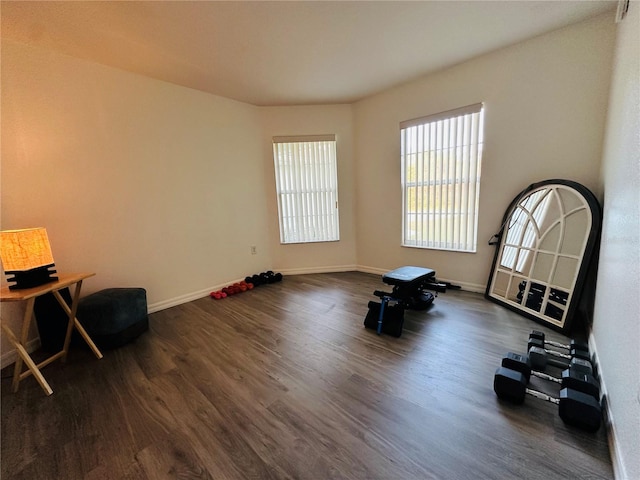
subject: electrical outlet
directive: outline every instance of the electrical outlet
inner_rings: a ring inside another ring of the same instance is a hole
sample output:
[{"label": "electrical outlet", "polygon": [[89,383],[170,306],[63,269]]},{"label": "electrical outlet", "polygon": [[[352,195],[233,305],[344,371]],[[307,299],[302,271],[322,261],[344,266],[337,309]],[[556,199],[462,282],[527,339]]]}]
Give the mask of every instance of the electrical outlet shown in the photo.
[{"label": "electrical outlet", "polygon": [[252,255],[256,255],[257,253],[257,247],[255,245],[251,245],[253,246],[250,246],[250,250]]}]

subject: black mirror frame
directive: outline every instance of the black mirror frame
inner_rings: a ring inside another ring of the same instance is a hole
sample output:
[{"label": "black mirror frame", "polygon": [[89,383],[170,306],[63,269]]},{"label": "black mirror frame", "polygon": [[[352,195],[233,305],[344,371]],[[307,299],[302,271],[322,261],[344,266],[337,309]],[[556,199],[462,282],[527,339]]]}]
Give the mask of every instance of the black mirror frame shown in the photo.
[{"label": "black mirror frame", "polygon": [[[585,290],[585,284],[587,280],[595,282],[595,275],[589,273],[594,266],[592,259],[593,255],[599,253],[595,250],[599,244],[602,221],[602,212],[600,204],[592,192],[584,186],[574,181],[561,179],[551,179],[532,184],[518,194],[510,203],[503,216],[500,231],[488,243],[496,246],[494,256],[485,292],[485,298],[537,322],[568,335],[576,327],[573,320],[579,305],[584,302],[582,295]],[[515,305],[503,301],[490,295],[490,291],[501,249],[503,233],[510,217],[519,203],[528,193],[549,185],[562,185],[572,188],[584,198],[591,211],[592,220],[591,227],[573,290],[573,294],[565,316],[565,320],[562,327],[546,321],[540,316],[535,315],[523,308],[519,308]]]}]

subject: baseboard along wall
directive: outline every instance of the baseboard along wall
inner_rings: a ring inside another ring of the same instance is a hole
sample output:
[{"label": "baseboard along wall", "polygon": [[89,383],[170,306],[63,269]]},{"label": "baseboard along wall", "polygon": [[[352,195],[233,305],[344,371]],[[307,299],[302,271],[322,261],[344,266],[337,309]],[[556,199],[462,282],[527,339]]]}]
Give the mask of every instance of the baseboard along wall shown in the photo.
[{"label": "baseboard along wall", "polygon": [[[621,460],[617,445],[615,423],[608,405],[606,384],[598,361],[597,348],[594,336],[590,333],[589,346],[592,353],[592,359],[601,387],[603,402],[605,422],[614,471],[616,478],[627,478],[625,473],[624,464]],[[325,273],[334,273],[354,271],[378,275],[384,275],[388,270],[362,265],[344,265],[334,266],[277,270],[285,276]],[[211,291],[219,290],[225,286],[239,282],[244,279],[237,279],[193,292],[175,297],[148,305],[148,313],[152,313],[193,301],[208,296]],[[442,282],[447,282],[459,286],[463,290],[478,293],[485,293],[485,285],[481,285],[447,279],[437,278]],[[17,353],[14,349],[0,354],[0,368],[5,368],[16,361]],[[28,342],[25,348],[31,354],[40,347],[40,338],[36,337]]]}]

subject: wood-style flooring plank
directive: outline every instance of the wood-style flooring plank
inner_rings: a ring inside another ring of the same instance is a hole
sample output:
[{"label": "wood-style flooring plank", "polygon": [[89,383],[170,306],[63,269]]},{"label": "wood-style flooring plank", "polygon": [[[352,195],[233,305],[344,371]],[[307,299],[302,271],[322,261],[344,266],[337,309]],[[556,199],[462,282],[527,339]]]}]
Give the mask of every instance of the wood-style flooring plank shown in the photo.
[{"label": "wood-style flooring plank", "polygon": [[[379,336],[362,326],[373,290],[386,288],[378,275],[349,272],[293,276],[220,301],[204,298],[150,315],[150,330],[133,343],[106,353],[98,362],[87,349],[72,350],[67,363],[55,362],[42,371],[55,392],[47,398],[33,379],[22,381],[18,393],[11,393],[10,369],[3,370],[1,401],[1,479],[9,479],[338,479],[541,479],[613,479],[605,430],[590,434],[562,424],[555,405],[531,398],[520,407],[499,401],[492,390],[493,375],[502,355],[510,350],[523,352],[530,329],[544,330],[549,339],[567,341],[563,336],[471,293],[458,290],[439,295],[428,311],[406,311],[402,337]],[[557,385],[532,379],[533,386],[557,396]]]}]

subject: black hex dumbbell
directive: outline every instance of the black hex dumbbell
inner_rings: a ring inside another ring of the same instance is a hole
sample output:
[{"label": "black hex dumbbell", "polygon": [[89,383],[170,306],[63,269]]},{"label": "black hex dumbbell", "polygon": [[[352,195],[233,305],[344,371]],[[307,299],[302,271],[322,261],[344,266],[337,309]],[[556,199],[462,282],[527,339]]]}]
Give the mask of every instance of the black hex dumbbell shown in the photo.
[{"label": "black hex dumbbell", "polygon": [[599,429],[602,417],[601,405],[594,397],[570,388],[563,388],[560,392],[559,398],[555,398],[538,391],[527,388],[527,379],[523,373],[501,366],[496,371],[494,378],[494,391],[499,398],[518,404],[523,404],[526,394],[559,405],[559,415],[564,423],[589,431],[594,432]]},{"label": "black hex dumbbell", "polygon": [[546,349],[547,344],[548,345],[554,346],[568,350],[571,357],[580,358],[587,360],[591,359],[588,348],[583,342],[576,342],[573,339],[569,345],[562,344],[557,342],[545,341],[544,337],[544,333],[533,331],[528,340],[527,350],[534,346],[544,349],[553,354],[558,353]]},{"label": "black hex dumbbell", "polygon": [[544,332],[534,330],[529,334],[529,339],[534,338],[544,342],[543,348],[546,344],[547,345],[568,350],[575,349],[579,350],[588,351],[589,347],[587,342],[578,341],[574,339],[571,339],[569,344],[562,344],[562,343],[550,340],[546,340]]},{"label": "black hex dumbbell", "polygon": [[528,356],[533,369],[539,371],[544,371],[547,365],[552,365],[564,369],[573,366],[573,368],[584,373],[593,374],[593,367],[590,361],[583,358],[579,358],[571,355],[561,353],[535,346],[531,346],[528,351]]},{"label": "black hex dumbbell", "polygon": [[568,369],[563,370],[560,378],[555,377],[535,370],[532,367],[529,357],[513,352],[508,352],[502,359],[501,366],[518,371],[524,374],[527,381],[533,376],[560,384],[561,388],[570,388],[587,394],[593,396],[596,400],[600,400],[600,383],[594,378],[592,374],[584,371],[576,365],[570,365]]}]

